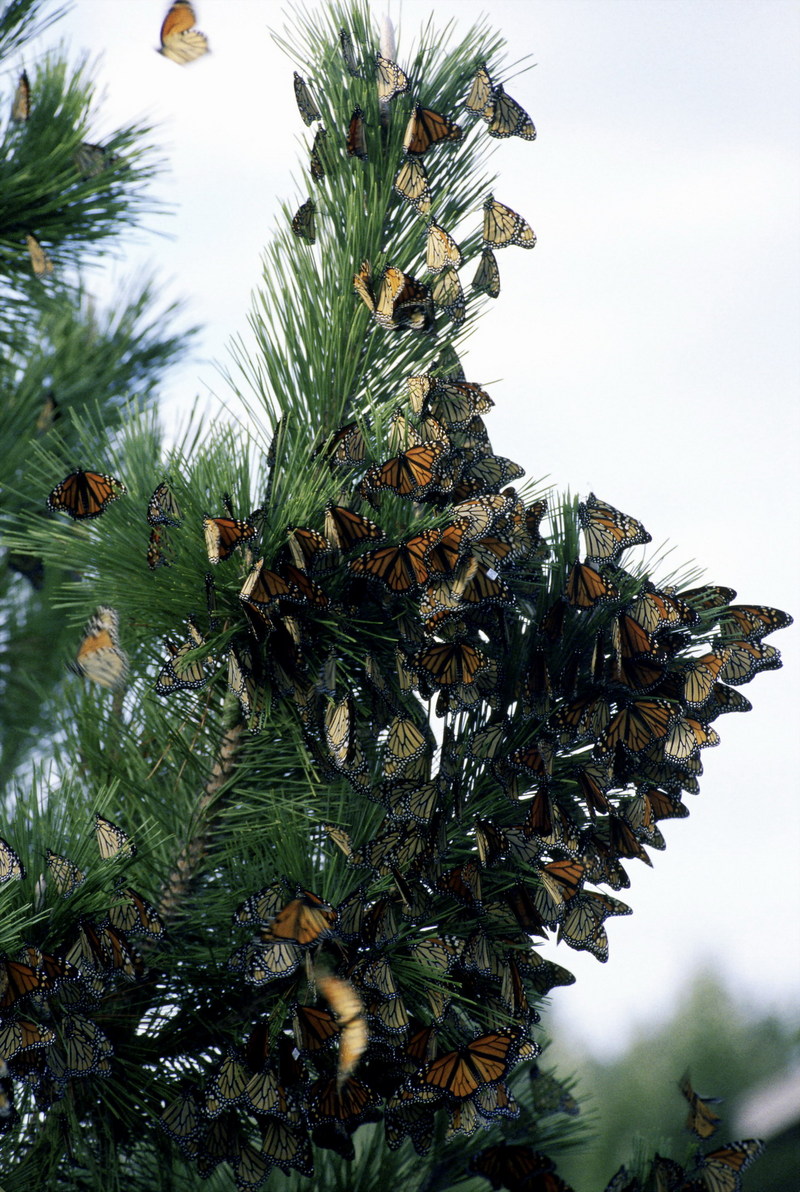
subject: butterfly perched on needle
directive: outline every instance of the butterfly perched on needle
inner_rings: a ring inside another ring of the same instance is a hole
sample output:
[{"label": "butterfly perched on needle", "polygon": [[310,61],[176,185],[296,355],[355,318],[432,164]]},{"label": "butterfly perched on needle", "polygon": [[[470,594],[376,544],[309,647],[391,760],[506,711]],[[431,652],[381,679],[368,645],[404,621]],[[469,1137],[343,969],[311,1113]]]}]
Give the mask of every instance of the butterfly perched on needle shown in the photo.
[{"label": "butterfly perched on needle", "polygon": [[408,157],[401,164],[394,181],[394,190],[402,197],[412,204],[421,215],[425,215],[430,211],[431,203],[431,193],[427,173],[421,160],[416,157]]},{"label": "butterfly perched on needle", "polygon": [[502,84],[493,84],[485,65],[479,65],[474,76],[471,89],[465,104],[468,110],[480,115],[488,125],[488,131],[491,136],[498,138],[516,136],[529,141],[536,139],[536,130],[527,112],[510,96],[506,94]]},{"label": "butterfly perched on needle", "polygon": [[114,690],[124,687],[128,669],[128,658],[119,645],[118,627],[119,621],[117,612],[112,607],[100,606],[89,619],[72,668],[82,676],[104,687]]},{"label": "butterfly perched on needle", "polygon": [[302,204],[293,217],[291,223],[292,232],[297,236],[305,240],[310,244],[314,244],[316,240],[316,225],[315,220],[316,206],[310,197],[306,202]]},{"label": "butterfly perched on needle", "polygon": [[91,519],[100,516],[109,504],[127,492],[125,484],[110,475],[76,469],[52,490],[47,500],[48,509],[55,512],[65,512],[75,520]]},{"label": "butterfly perched on needle", "polygon": [[346,150],[349,157],[357,157],[365,162],[368,158],[364,117],[362,109],[358,106],[353,110],[346,138]]},{"label": "butterfly perched on needle", "polygon": [[376,57],[376,64],[377,86],[379,102],[384,105],[389,103],[396,95],[407,92],[409,88],[409,79],[403,70],[394,62],[377,52]]},{"label": "butterfly perched on needle", "polygon": [[493,249],[511,245],[515,245],[525,248],[533,248],[537,242],[534,231],[523,217],[490,195],[484,203],[483,236],[483,247]]},{"label": "butterfly perched on needle", "polygon": [[11,114],[12,121],[19,122],[24,122],[28,120],[30,115],[30,98],[31,90],[27,73],[24,69],[19,76],[18,83],[12,103]]},{"label": "butterfly perched on needle", "polygon": [[409,119],[404,135],[403,148],[408,156],[422,156],[432,146],[442,141],[454,142],[461,139],[462,133],[460,126],[441,114],[417,104]]},{"label": "butterfly perched on needle", "polygon": [[26,233],[26,242],[34,274],[39,277],[42,277],[53,272],[53,265],[49,256],[36,236],[31,233]]},{"label": "butterfly perched on needle", "polygon": [[408,328],[413,330],[430,331],[434,328],[433,307],[430,289],[395,266],[386,266],[376,288],[373,284],[371,265],[366,260],[354,280],[354,289],[381,326],[396,329]]},{"label": "butterfly perched on needle", "polygon": [[230,517],[213,518],[206,514],[203,519],[205,540],[209,561],[214,564],[227,560],[239,546],[248,542],[255,538],[257,532],[256,527],[246,520]]},{"label": "butterfly perched on needle", "polygon": [[306,126],[310,126],[314,121],[321,119],[321,114],[304,79],[295,71],[293,76],[295,97],[300,114]]},{"label": "butterfly perched on needle", "polygon": [[161,46],[159,52],[164,56],[181,65],[188,64],[209,52],[208,41],[204,34],[195,28],[196,17],[192,4],[187,0],[175,0],[168,10],[161,27],[160,34]]}]

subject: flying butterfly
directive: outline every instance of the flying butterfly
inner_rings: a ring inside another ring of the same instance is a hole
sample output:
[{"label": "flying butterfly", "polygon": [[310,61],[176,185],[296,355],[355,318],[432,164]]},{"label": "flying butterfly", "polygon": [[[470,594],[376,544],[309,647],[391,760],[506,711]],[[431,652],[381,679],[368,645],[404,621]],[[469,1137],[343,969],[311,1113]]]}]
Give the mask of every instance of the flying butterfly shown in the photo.
[{"label": "flying butterfly", "polygon": [[523,217],[495,199],[490,195],[485,202],[483,208],[483,247],[494,249],[510,245],[517,245],[524,248],[533,248],[536,243],[536,237],[533,230]]},{"label": "flying butterfly", "polygon": [[77,673],[93,682],[112,690],[117,690],[125,686],[128,669],[128,658],[119,645],[118,626],[118,614],[113,608],[102,606],[89,618],[73,666]]},{"label": "flying butterfly", "polygon": [[415,157],[407,157],[401,164],[393,183],[394,189],[399,195],[413,205],[421,216],[427,215],[431,206],[431,193],[427,173],[421,160]]},{"label": "flying butterfly", "polygon": [[152,526],[165,526],[176,527],[182,524],[182,513],[168,481],[164,480],[156,487],[148,503],[147,510],[147,522]]},{"label": "flying butterfly", "polygon": [[318,989],[329,1005],[338,1024],[340,1033],[337,1072],[337,1086],[340,1091],[355,1069],[368,1043],[368,1033],[362,1000],[351,983],[339,977],[315,969],[314,978]]},{"label": "flying butterfly", "polygon": [[100,516],[109,504],[127,492],[125,484],[110,475],[76,469],[52,490],[47,499],[48,508],[55,512],[65,512],[75,520],[91,519]]},{"label": "flying butterfly", "polygon": [[25,869],[18,855],[8,842],[0,837],[0,882],[11,880],[22,880],[25,876]]},{"label": "flying butterfly", "polygon": [[321,115],[304,79],[295,71],[293,77],[295,97],[300,114],[306,126],[310,126],[314,121],[321,119]]},{"label": "flying butterfly", "polygon": [[252,540],[257,534],[256,527],[246,520],[230,517],[213,518],[205,513],[203,518],[204,534],[209,561],[214,565],[228,559],[239,546]]},{"label": "flying butterfly", "polygon": [[431,294],[429,288],[410,275],[404,273],[395,266],[388,266],[384,269],[376,291],[373,285],[371,266],[366,260],[354,280],[355,291],[381,326],[398,329],[407,327],[413,330],[430,331],[434,326]]},{"label": "flying butterfly", "polygon": [[707,1098],[699,1096],[694,1090],[688,1072],[685,1072],[679,1083],[680,1091],[689,1104],[689,1113],[685,1124],[687,1129],[703,1140],[710,1138],[716,1131],[721,1120],[720,1116],[714,1112],[711,1106],[719,1103],[719,1098]]},{"label": "flying butterfly", "polygon": [[497,298],[500,293],[500,279],[499,270],[495,256],[492,250],[488,248],[484,248],[481,254],[478,266],[472,282],[472,288],[492,298]]},{"label": "flying butterfly", "polygon": [[431,146],[443,141],[455,142],[461,139],[462,131],[458,125],[436,111],[421,106],[417,104],[408,122],[404,135],[403,148],[408,156],[422,156]]},{"label": "flying butterfly", "polygon": [[11,119],[16,122],[23,122],[28,120],[30,115],[30,98],[31,90],[27,73],[24,69],[19,76],[17,87],[13,98],[11,112]]},{"label": "flying butterfly", "polygon": [[38,277],[43,277],[53,272],[53,264],[48,254],[36,236],[31,233],[26,233],[26,244],[28,249],[32,267],[34,274]]},{"label": "flying butterfly", "polygon": [[730,1143],[714,1151],[698,1155],[696,1169],[707,1192],[741,1192],[742,1184],[742,1174],[763,1152],[765,1144],[761,1140],[749,1139]]},{"label": "flying butterfly", "polygon": [[194,27],[196,19],[195,12],[189,0],[175,0],[168,10],[161,27],[160,34],[161,46],[159,52],[164,56],[181,65],[189,63],[209,52],[207,37]]},{"label": "flying butterfly", "polygon": [[376,59],[378,96],[380,104],[388,104],[396,95],[404,93],[409,90],[409,79],[403,70],[394,62],[377,52]]},{"label": "flying butterfly", "polygon": [[346,137],[346,152],[349,157],[356,157],[364,161],[368,160],[364,116],[362,109],[357,105],[352,114]]},{"label": "flying butterfly", "polygon": [[306,202],[301,205],[291,220],[291,230],[297,236],[305,240],[310,244],[314,244],[316,240],[316,225],[315,221],[316,205],[310,197]]},{"label": "flying butterfly", "polygon": [[469,1163],[469,1170],[485,1177],[490,1182],[493,1189],[510,1188],[518,1192],[534,1186],[531,1181],[541,1174],[554,1172],[555,1164],[549,1157],[527,1145],[513,1145],[502,1143],[484,1149],[473,1154]]},{"label": "flying butterfly", "polygon": [[337,914],[333,908],[309,891],[302,891],[297,898],[293,899],[281,907],[269,921],[261,936],[265,942],[272,939],[282,940],[305,946],[328,934],[336,920]]},{"label": "flying butterfly", "polygon": [[438,273],[449,267],[456,268],[461,264],[462,258],[460,250],[453,238],[442,228],[432,221],[427,226],[426,251],[426,264],[429,271],[433,273]]},{"label": "flying butterfly", "polygon": [[591,493],[585,503],[580,503],[578,507],[579,522],[584,532],[587,559],[598,563],[615,562],[624,549],[634,545],[645,544],[651,541],[651,536],[639,521],[621,512],[612,506],[598,499]]}]

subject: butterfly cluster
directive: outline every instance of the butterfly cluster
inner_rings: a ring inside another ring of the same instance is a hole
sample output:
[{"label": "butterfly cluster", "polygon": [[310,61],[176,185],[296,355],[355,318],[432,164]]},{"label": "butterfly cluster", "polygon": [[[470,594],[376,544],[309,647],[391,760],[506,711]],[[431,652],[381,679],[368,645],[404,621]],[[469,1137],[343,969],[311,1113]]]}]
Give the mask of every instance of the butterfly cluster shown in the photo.
[{"label": "butterfly cluster", "polygon": [[[95,814],[95,835],[102,888],[109,890],[106,913],[83,913],[80,908],[81,893],[89,875],[65,855],[46,850],[46,867],[37,884],[38,896],[78,904],[64,947],[52,953],[37,944],[26,943],[17,957],[0,954],[0,1054],[3,1064],[3,1093],[13,1106],[14,1086],[20,1083],[28,1088],[38,1109],[45,1110],[76,1091],[76,1082],[111,1075],[115,1048],[109,1032],[119,1031],[119,1016],[112,1008],[115,998],[123,1002],[134,985],[146,976],[145,964],[131,937],[141,937],[151,944],[163,937],[165,929],[156,907],[126,882],[129,863],[136,855],[136,846],[127,833],[102,815]],[[0,840],[0,881],[24,879],[26,868],[8,843]],[[13,1124],[12,1115],[0,1115],[0,1132]]]}]

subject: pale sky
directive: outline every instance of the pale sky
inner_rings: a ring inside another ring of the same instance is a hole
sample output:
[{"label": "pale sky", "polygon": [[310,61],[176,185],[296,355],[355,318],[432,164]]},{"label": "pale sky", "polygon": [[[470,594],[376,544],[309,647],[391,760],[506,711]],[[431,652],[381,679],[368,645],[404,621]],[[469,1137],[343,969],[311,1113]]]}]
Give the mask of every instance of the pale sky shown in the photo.
[{"label": "pale sky", "polygon": [[[529,55],[536,66],[506,86],[531,114],[539,133],[535,143],[501,141],[494,162],[501,178],[494,193],[533,224],[539,240],[533,253],[506,248],[498,255],[503,294],[484,316],[463,357],[468,379],[492,385],[495,407],[487,423],[494,448],[561,489],[595,494],[644,521],[655,546],[670,543],[669,569],[693,561],[705,566],[708,580],[736,588],[740,602],[767,603],[800,615],[796,497],[800,384],[800,5],[782,0],[492,0],[490,20],[510,41],[509,61]],[[177,216],[148,224],[173,238],[145,234],[108,270],[111,280],[155,268],[169,296],[188,298],[188,318],[206,329],[163,388],[170,415],[189,407],[196,393],[228,394],[212,361],[229,362],[228,339],[244,333],[262,247],[275,225],[281,199],[297,206],[309,193],[297,165],[302,126],[294,105],[291,62],[274,47],[267,28],[282,26],[284,8],[267,0],[197,0],[198,24],[211,41],[212,54],[184,69],[154,53],[166,4],[159,0],[80,0],[54,33],[102,58],[98,75],[108,95],[94,138],[135,117],[155,122],[171,168],[155,191],[178,208]],[[555,991],[549,1021],[573,1041],[607,1053],[680,1003],[689,977],[701,965],[717,967],[746,1004],[797,1009],[800,990],[800,789],[791,755],[799,712],[797,626],[767,639],[783,653],[785,666],[742,687],[755,711],[716,721],[723,745],[705,753],[700,797],[686,796],[692,818],[664,826],[669,849],[653,855],[654,869],[630,862],[632,889],[621,894],[636,913],[609,923],[609,963],[553,945],[545,951],[578,975],[576,986]],[[389,7],[400,28],[398,62],[432,9],[441,25],[454,16],[464,31],[486,8],[469,0],[406,1]],[[107,294],[108,278],[91,282]]]}]

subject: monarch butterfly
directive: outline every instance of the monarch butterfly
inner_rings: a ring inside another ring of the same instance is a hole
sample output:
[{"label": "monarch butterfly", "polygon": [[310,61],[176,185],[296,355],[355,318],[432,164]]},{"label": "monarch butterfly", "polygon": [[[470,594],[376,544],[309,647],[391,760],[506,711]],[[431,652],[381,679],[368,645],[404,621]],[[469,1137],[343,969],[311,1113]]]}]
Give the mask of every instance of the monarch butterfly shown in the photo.
[{"label": "monarch butterfly", "polygon": [[120,158],[104,146],[87,142],[82,142],[75,151],[73,158],[76,168],[83,179],[90,179],[98,177],[105,170],[119,164]]},{"label": "monarch butterfly", "polygon": [[75,891],[85,881],[86,875],[80,870],[76,864],[65,857],[53,852],[48,848],[46,852],[46,862],[52,876],[54,884],[59,895],[67,897]]},{"label": "monarch butterfly", "polygon": [[377,52],[376,57],[378,98],[381,104],[388,104],[394,96],[404,93],[409,90],[409,79],[403,70],[394,62]]},{"label": "monarch butterfly", "polygon": [[146,556],[147,565],[152,571],[161,566],[171,566],[174,559],[174,550],[165,528],[160,526],[151,528]]},{"label": "monarch butterfly", "polygon": [[388,266],[384,269],[376,294],[373,286],[370,262],[365,261],[354,279],[354,288],[380,325],[397,329],[407,327],[413,330],[428,331],[434,327],[431,295],[430,290],[416,279],[393,266]]},{"label": "monarch butterfly", "polygon": [[385,749],[383,764],[383,775],[385,779],[393,779],[412,762],[418,758],[430,748],[429,741],[410,717],[397,715],[393,718],[390,724]]},{"label": "monarch butterfly", "polygon": [[26,871],[18,855],[8,842],[0,837],[0,882],[11,880],[22,880],[25,876]]},{"label": "monarch butterfly", "polygon": [[478,266],[472,281],[472,288],[492,298],[497,298],[500,293],[500,279],[499,270],[495,256],[492,250],[488,248],[484,248],[481,254]]},{"label": "monarch butterfly", "polygon": [[0,1076],[3,1075],[2,1062],[11,1060],[16,1054],[26,1051],[43,1048],[55,1041],[56,1035],[50,1027],[24,1019],[12,1018],[0,1025]]},{"label": "monarch butterfly", "polygon": [[337,1073],[337,1086],[339,1091],[355,1069],[368,1043],[368,1033],[362,1000],[351,983],[336,976],[324,973],[315,969],[314,978],[319,991],[328,1003],[337,1021],[340,1033]]},{"label": "monarch butterfly", "polygon": [[751,681],[755,674],[764,669],[773,669],[782,667],[780,652],[770,645],[759,642],[747,642],[725,638],[723,643],[729,652],[725,663],[719,672],[719,678],[722,682],[737,686]]},{"label": "monarch butterfly", "polygon": [[327,137],[327,131],[322,125],[316,131],[313,143],[310,151],[309,164],[310,171],[314,180],[319,182],[325,177],[326,173],[321,153],[322,147]]},{"label": "monarch butterfly", "polygon": [[310,126],[314,121],[321,119],[321,115],[304,79],[295,71],[293,75],[294,92],[300,114],[306,126]]},{"label": "monarch butterfly", "polygon": [[351,695],[347,695],[337,703],[331,703],[326,710],[324,720],[325,739],[330,753],[336,765],[345,768],[353,759],[357,747],[355,706]]},{"label": "monarch butterfly", "polygon": [[95,812],[95,832],[98,849],[102,860],[111,860],[118,856],[130,858],[136,855],[136,845],[129,835],[115,824],[99,814]]},{"label": "monarch butterfly", "polygon": [[494,455],[490,450],[469,449],[463,453],[457,481],[453,488],[453,500],[457,503],[468,497],[498,490],[509,482],[525,475],[523,468],[508,458]]},{"label": "monarch butterfly", "polygon": [[354,77],[359,77],[360,71],[360,67],[355,55],[354,44],[350,32],[343,28],[339,32],[340,48],[345,67],[350,75]]},{"label": "monarch butterfly", "polygon": [[335,547],[343,551],[348,551],[361,542],[370,541],[379,541],[384,537],[383,532],[375,522],[358,514],[348,507],[327,504],[325,512],[324,534]]},{"label": "monarch butterfly", "polygon": [[417,104],[408,122],[404,135],[403,148],[408,156],[421,156],[433,145],[442,141],[457,141],[461,139],[462,131],[458,125],[439,113],[428,108],[424,108]]},{"label": "monarch butterfly", "polygon": [[761,1140],[750,1139],[730,1143],[714,1151],[698,1155],[696,1168],[708,1192],[740,1192],[742,1185],[742,1174],[763,1152],[765,1144]]},{"label": "monarch butterfly", "polygon": [[17,87],[12,102],[11,119],[16,122],[23,122],[28,120],[30,115],[30,85],[27,72],[23,70],[19,77]]},{"label": "monarch butterfly", "polygon": [[199,1136],[205,1124],[197,1089],[188,1085],[173,1102],[165,1108],[158,1120],[163,1130],[184,1150]]},{"label": "monarch butterfly", "polygon": [[615,600],[620,596],[618,590],[598,572],[587,564],[575,562],[566,580],[565,595],[568,602],[574,607],[581,609],[590,609],[600,604]]},{"label": "monarch butterfly", "polygon": [[681,717],[674,723],[664,741],[663,754],[666,761],[683,765],[696,754],[699,749],[719,744],[720,738],[714,730],[703,725],[693,718]]},{"label": "monarch butterfly", "polygon": [[474,682],[477,673],[488,665],[487,657],[469,643],[462,641],[435,644],[415,655],[414,666],[420,670],[438,686],[451,686],[455,684],[469,684]]},{"label": "monarch butterfly", "polygon": [[300,895],[280,908],[261,933],[264,941],[275,939],[283,940],[302,945],[307,945],[328,934],[336,920],[337,914],[335,910],[309,891],[303,891]]},{"label": "monarch butterfly", "polygon": [[500,203],[490,195],[485,202],[483,208],[483,247],[495,249],[509,245],[517,245],[524,248],[533,248],[536,243],[535,233],[525,219],[508,207]]},{"label": "monarch butterfly", "polygon": [[42,277],[53,272],[53,265],[49,256],[36,236],[31,233],[26,233],[26,244],[28,249],[32,267],[34,274],[38,277]]},{"label": "monarch butterfly", "polygon": [[739,605],[731,605],[725,608],[719,619],[719,626],[723,641],[729,637],[740,639],[750,642],[758,641],[764,636],[792,624],[794,619],[788,614],[780,610],[765,606]]},{"label": "monarch butterfly", "polygon": [[752,710],[752,704],[738,691],[721,683],[714,683],[709,699],[703,707],[703,720],[708,721],[713,720],[719,715],[731,712],[746,712]]},{"label": "monarch butterfly", "polygon": [[651,541],[651,536],[639,521],[621,512],[612,506],[596,498],[591,492],[586,502],[578,505],[579,522],[584,532],[587,559],[598,563],[615,562],[624,549],[634,545],[645,544]]},{"label": "monarch butterfly", "polygon": [[135,890],[129,887],[124,887],[119,892],[120,901],[110,908],[107,919],[111,925],[125,933],[145,935],[151,938],[161,938],[166,930],[163,920],[154,906]]},{"label": "monarch butterfly", "polygon": [[282,881],[278,881],[249,896],[237,909],[233,917],[234,923],[255,923],[265,926],[274,919],[278,912],[285,903],[287,891]]},{"label": "monarch butterfly", "polygon": [[209,560],[214,565],[229,558],[239,546],[255,538],[257,531],[255,527],[247,521],[231,517],[213,518],[205,513],[203,520],[206,547]]},{"label": "monarch butterfly", "polygon": [[394,189],[399,195],[413,205],[420,215],[427,215],[431,206],[431,193],[427,173],[422,162],[419,158],[409,157],[402,162],[393,183]]},{"label": "monarch butterfly", "polygon": [[336,1078],[332,1079],[321,1078],[312,1083],[308,1091],[309,1119],[312,1125],[328,1122],[343,1126],[350,1132],[363,1120],[376,1109],[380,1102],[380,1096],[365,1085],[350,1076],[340,1087]]},{"label": "monarch butterfly", "polygon": [[415,1085],[437,1089],[459,1099],[468,1097],[486,1085],[504,1079],[516,1061],[521,1038],[516,1032],[502,1031],[484,1035],[475,1039],[467,1045],[447,1053],[423,1067],[414,1080]]},{"label": "monarch butterfly", "polygon": [[493,85],[485,64],[479,64],[473,77],[470,90],[465,103],[467,110],[486,118],[486,113],[489,107],[493,91]]},{"label": "monarch butterfly", "polygon": [[161,47],[159,53],[181,65],[192,62],[209,51],[208,41],[202,33],[193,27],[196,20],[195,12],[189,0],[174,0],[167,12],[161,27],[160,34]]},{"label": "monarch butterfly", "polygon": [[109,504],[128,491],[124,484],[110,475],[76,469],[52,490],[47,499],[48,508],[55,512],[63,511],[76,520],[90,519],[100,516]]},{"label": "monarch butterfly", "polygon": [[357,105],[351,117],[346,138],[346,154],[351,157],[355,156],[364,161],[368,160],[368,153],[366,144],[365,123],[362,109]]},{"label": "monarch butterfly", "polygon": [[469,1170],[484,1177],[489,1180],[493,1189],[510,1188],[517,1192],[534,1186],[529,1182],[539,1174],[554,1172],[555,1163],[545,1155],[526,1145],[513,1145],[502,1143],[482,1150],[472,1156],[469,1163]]},{"label": "monarch butterfly", "polygon": [[459,247],[450,235],[432,220],[427,227],[426,252],[426,264],[429,271],[433,273],[439,273],[447,267],[457,268],[461,263],[462,259]]},{"label": "monarch butterfly", "polygon": [[266,1119],[262,1141],[262,1153],[271,1164],[279,1167],[287,1175],[292,1167],[305,1177],[310,1178],[313,1173],[313,1157],[311,1145],[304,1126],[288,1125],[275,1116],[270,1116]]},{"label": "monarch butterfly", "polygon": [[563,919],[559,925],[558,941],[564,940],[569,946],[576,950],[587,950],[599,960],[604,963],[608,957],[608,940],[603,924],[606,918],[615,915],[626,915],[631,913],[631,909],[621,902],[609,896],[585,890],[577,894],[567,902]]},{"label": "monarch butterfly", "polygon": [[89,680],[109,689],[116,690],[125,686],[128,668],[128,657],[119,646],[118,629],[118,614],[113,608],[100,606],[89,619],[73,665],[76,672]]},{"label": "monarch butterfly", "polygon": [[349,568],[356,574],[380,580],[394,593],[402,593],[424,584],[430,577],[425,557],[436,531],[425,531],[396,546],[381,548],[367,552],[349,563]]},{"label": "monarch butterfly", "polygon": [[12,960],[0,955],[0,1010],[8,1009],[19,1000],[34,993],[53,988],[52,983],[44,972],[38,967]]},{"label": "monarch butterfly", "polygon": [[[426,379],[430,382],[418,410],[412,396],[412,405],[418,414],[423,411],[433,414],[451,430],[465,430],[476,415],[488,412],[495,405],[492,399],[482,387],[474,383],[420,377],[409,379],[409,390],[412,391],[412,382],[420,382]],[[505,498],[499,500],[492,516],[505,507]],[[487,508],[484,501],[482,508]]]},{"label": "monarch butterfly", "polygon": [[122,931],[108,924],[99,926],[86,919],[80,921],[77,939],[67,953],[66,958],[69,963],[101,976],[104,971],[118,971],[129,977],[140,976],[144,970],[143,962]]},{"label": "monarch butterfly", "polygon": [[246,1086],[252,1075],[232,1049],[223,1059],[219,1068],[205,1088],[205,1111],[211,1117],[218,1117],[228,1106],[240,1102],[243,1098]]},{"label": "monarch butterfly", "polygon": [[296,1044],[300,1050],[311,1053],[324,1049],[339,1033],[339,1024],[330,1011],[310,1006],[299,1005],[295,1006],[293,1026]]},{"label": "monarch butterfly", "polygon": [[431,293],[434,304],[442,309],[445,315],[456,324],[460,324],[466,316],[466,299],[456,270],[447,265],[432,282]]},{"label": "monarch butterfly", "polygon": [[430,442],[412,447],[389,460],[368,469],[362,482],[363,491],[372,493],[384,489],[392,490],[400,497],[417,500],[438,481],[434,466],[446,450],[445,445],[440,442]]},{"label": "monarch butterfly", "polygon": [[315,221],[316,205],[310,197],[306,202],[301,205],[291,220],[291,229],[295,235],[306,240],[310,244],[314,244],[316,240],[316,225]]},{"label": "monarch butterfly", "polygon": [[450,895],[463,905],[482,909],[482,895],[480,869],[477,862],[473,860],[469,860],[462,865],[454,868],[440,875],[436,882],[436,888]]},{"label": "monarch butterfly", "polygon": [[598,744],[604,751],[614,749],[618,743],[631,752],[640,752],[649,745],[665,737],[677,718],[679,709],[673,704],[663,699],[647,699],[637,701],[620,709],[610,722],[603,736],[598,739]]},{"label": "monarch butterfly", "polygon": [[675,596],[666,592],[653,589],[644,592],[633,600],[627,609],[628,614],[641,625],[647,633],[654,634],[665,626],[670,627],[682,625],[691,626],[697,623],[699,619],[697,612],[686,603]]},{"label": "monarch butterfly", "polygon": [[688,1072],[685,1072],[679,1083],[679,1087],[682,1094],[688,1102],[690,1106],[685,1128],[703,1140],[707,1139],[715,1133],[721,1120],[720,1116],[711,1109],[711,1105],[721,1103],[719,1098],[705,1098],[700,1096],[694,1091]]},{"label": "monarch butterfly", "polygon": [[498,138],[506,138],[516,136],[528,141],[533,141],[536,137],[536,130],[530,117],[517,101],[505,93],[502,84],[495,84],[485,109],[481,114],[488,124],[489,135]]},{"label": "monarch butterfly", "polygon": [[684,601],[699,611],[712,611],[730,604],[736,597],[736,591],[726,587],[718,585],[707,584],[695,589],[685,590],[677,594],[678,598]]},{"label": "monarch butterfly", "polygon": [[152,526],[167,526],[176,527],[181,525],[182,515],[176,499],[171,489],[169,482],[165,480],[156,487],[148,503],[147,510],[147,522]]},{"label": "monarch butterfly", "polygon": [[188,658],[189,654],[204,645],[204,639],[197,629],[193,622],[189,620],[189,639],[180,645],[169,639],[164,639],[170,657],[160,671],[155,686],[156,693],[160,695],[172,694],[178,691],[203,687],[208,677],[205,661],[201,658]]},{"label": "monarch butterfly", "polygon": [[529,1071],[533,1105],[539,1116],[543,1116],[555,1113],[564,1113],[574,1117],[580,1114],[579,1104],[566,1087],[549,1072],[542,1071],[535,1063]]},{"label": "monarch butterfly", "polygon": [[304,957],[304,950],[295,943],[282,940],[271,940],[260,943],[249,943],[234,952],[228,960],[228,967],[234,971],[242,972],[247,983],[260,987],[289,976],[297,970]]}]

